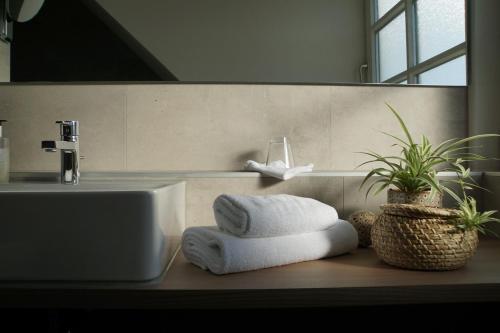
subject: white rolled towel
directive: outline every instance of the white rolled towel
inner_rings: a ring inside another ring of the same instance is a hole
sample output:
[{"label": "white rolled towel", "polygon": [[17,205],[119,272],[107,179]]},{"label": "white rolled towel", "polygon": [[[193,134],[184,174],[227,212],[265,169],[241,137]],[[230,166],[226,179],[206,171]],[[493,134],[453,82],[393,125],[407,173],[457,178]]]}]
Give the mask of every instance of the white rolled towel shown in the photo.
[{"label": "white rolled towel", "polygon": [[327,229],[337,221],[338,214],[335,208],[313,199],[283,194],[262,196],[228,195],[222,194],[214,201],[213,208],[216,222],[220,229],[229,233],[245,238],[264,237],[269,237],[303,233]]},{"label": "white rolled towel", "polygon": [[356,249],[358,242],[358,234],[350,223],[340,219],[329,228],[325,230],[308,233],[266,238],[240,238],[223,232],[214,227],[192,227],[185,230],[182,240],[182,251],[187,260],[203,269],[208,270],[216,274],[223,274],[254,270],[329,257],[346,253]]}]

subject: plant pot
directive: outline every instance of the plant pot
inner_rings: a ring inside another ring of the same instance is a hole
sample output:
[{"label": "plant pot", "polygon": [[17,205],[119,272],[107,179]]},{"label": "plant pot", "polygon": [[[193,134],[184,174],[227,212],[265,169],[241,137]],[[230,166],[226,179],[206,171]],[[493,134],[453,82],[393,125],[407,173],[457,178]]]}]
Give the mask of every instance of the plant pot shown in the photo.
[{"label": "plant pot", "polygon": [[356,230],[358,234],[359,244],[360,247],[369,247],[371,244],[371,230],[374,223],[378,216],[378,214],[373,212],[365,211],[357,211],[349,216],[348,220],[353,226]]},{"label": "plant pot", "polygon": [[395,189],[389,189],[387,193],[387,200],[388,204],[409,204],[426,206],[435,207],[442,207],[443,194],[437,193],[433,196],[431,195],[431,191],[426,191],[411,193],[405,192]]},{"label": "plant pot", "polygon": [[472,257],[476,250],[478,242],[477,230],[463,230],[458,228],[453,224],[452,219],[457,217],[458,211],[448,209],[402,204],[381,205],[383,212],[376,220],[371,230],[372,245],[380,259],[390,265],[407,269],[420,270],[451,270],[459,268],[465,265],[468,259]]}]

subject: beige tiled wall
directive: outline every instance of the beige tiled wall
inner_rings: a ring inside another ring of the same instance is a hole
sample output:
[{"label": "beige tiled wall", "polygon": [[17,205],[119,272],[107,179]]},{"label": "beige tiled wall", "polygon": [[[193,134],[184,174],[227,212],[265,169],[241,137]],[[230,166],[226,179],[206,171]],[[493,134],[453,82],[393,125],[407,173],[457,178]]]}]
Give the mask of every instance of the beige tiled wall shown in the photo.
[{"label": "beige tiled wall", "polygon": [[267,141],[271,136],[286,135],[292,138],[298,161],[317,161],[319,167],[329,168],[330,134],[330,87],[249,86],[244,85],[228,86],[196,85],[152,86],[128,86],[127,103],[127,167],[131,170],[239,170],[246,159],[264,159]]},{"label": "beige tiled wall", "polygon": [[420,135],[424,134],[430,138],[432,142],[439,142],[451,137],[461,137],[466,136],[466,116],[467,112],[466,101],[466,88],[383,87],[333,87],[331,92],[332,104],[332,150],[331,154],[333,169],[349,170],[366,160],[366,156],[354,152],[371,150],[384,154],[392,150],[393,139],[381,133],[382,130],[401,137],[405,136],[395,118],[389,111],[385,104],[387,102],[396,109],[404,119],[412,134],[420,139]]},{"label": "beige tiled wall", "polygon": [[40,149],[42,140],[59,139],[59,127],[55,124],[55,120],[75,119],[80,121],[81,126],[80,130],[81,140],[80,146],[81,152],[85,157],[81,164],[83,170],[123,170],[125,165],[126,140],[125,136],[126,88],[122,86],[93,86],[52,85],[24,86],[0,86],[0,115],[9,121],[5,126],[5,135],[10,138],[11,146],[11,170],[16,171],[59,170],[59,154],[45,152]]},{"label": "beige tiled wall", "polygon": [[212,206],[214,201],[217,196],[224,193],[233,194],[240,194],[263,195],[285,193],[300,196],[314,198],[330,205],[336,208],[340,216],[343,217],[343,190],[342,177],[297,177],[285,182],[280,181],[270,178],[242,178],[232,177],[230,178],[209,178],[188,179],[186,191],[188,194],[186,210],[186,220],[188,226],[192,226],[211,225],[215,223],[212,211]]},{"label": "beige tiled wall", "polygon": [[11,138],[12,156],[12,171],[54,171],[59,169],[59,157],[40,151],[40,140],[58,137],[58,130],[53,121],[60,119],[76,119],[81,121],[81,152],[87,158],[81,162],[82,171],[217,170],[240,170],[244,161],[248,159],[264,160],[268,139],[274,136],[285,135],[291,138],[297,164],[314,162],[316,170],[351,170],[366,158],[354,152],[370,149],[383,153],[390,152],[392,141],[378,131],[386,131],[401,135],[398,125],[383,103],[388,102],[398,109],[415,134],[426,133],[433,140],[464,136],[466,132],[466,88],[460,87],[453,88],[354,86],[246,85],[165,84],[107,85],[0,85],[0,119],[9,119],[5,132]]}]

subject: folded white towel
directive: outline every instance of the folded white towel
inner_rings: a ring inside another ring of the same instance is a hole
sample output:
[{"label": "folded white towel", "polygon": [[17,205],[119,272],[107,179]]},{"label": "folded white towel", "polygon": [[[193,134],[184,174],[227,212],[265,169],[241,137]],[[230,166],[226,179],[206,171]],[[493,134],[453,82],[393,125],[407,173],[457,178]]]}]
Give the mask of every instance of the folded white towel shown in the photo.
[{"label": "folded white towel", "polygon": [[309,232],[327,229],[337,221],[338,215],[336,209],[317,200],[284,194],[261,196],[229,195],[223,194],[216,198],[213,207],[216,222],[220,229],[241,237],[268,237]]},{"label": "folded white towel", "polygon": [[305,166],[300,166],[292,168],[286,168],[284,161],[277,161],[273,162],[268,166],[264,164],[250,160],[246,162],[245,167],[246,170],[255,171],[283,180],[286,180],[292,178],[298,174],[307,172],[311,172],[313,169],[313,164],[309,164]]},{"label": "folded white towel", "polygon": [[192,227],[185,230],[182,240],[182,250],[186,259],[203,269],[208,270],[216,274],[225,274],[283,265],[333,256],[349,252],[357,248],[358,242],[357,232],[351,224],[342,220],[338,220],[335,224],[328,229],[309,233],[266,238],[240,238],[220,231],[215,227]]}]

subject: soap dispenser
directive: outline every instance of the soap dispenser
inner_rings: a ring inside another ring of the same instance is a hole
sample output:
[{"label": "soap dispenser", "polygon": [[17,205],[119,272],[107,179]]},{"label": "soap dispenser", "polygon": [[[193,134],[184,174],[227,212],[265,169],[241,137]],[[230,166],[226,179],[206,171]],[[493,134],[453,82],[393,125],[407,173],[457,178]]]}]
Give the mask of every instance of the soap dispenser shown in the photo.
[{"label": "soap dispenser", "polygon": [[2,128],[3,123],[8,122],[5,120],[0,120],[0,183],[8,183],[9,181],[10,160],[9,155],[9,142],[8,138],[3,137]]}]

